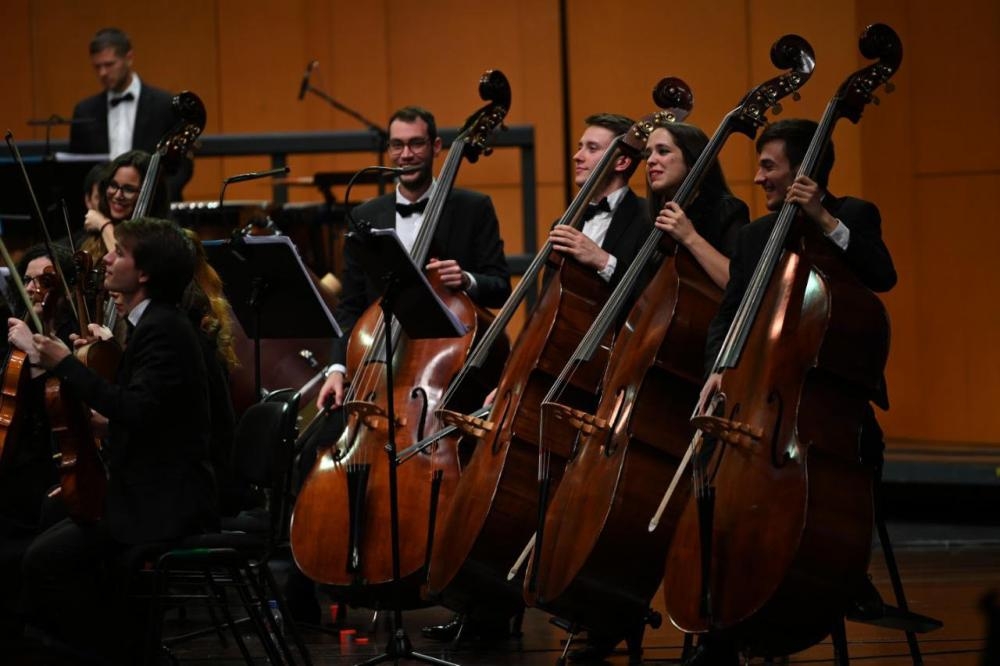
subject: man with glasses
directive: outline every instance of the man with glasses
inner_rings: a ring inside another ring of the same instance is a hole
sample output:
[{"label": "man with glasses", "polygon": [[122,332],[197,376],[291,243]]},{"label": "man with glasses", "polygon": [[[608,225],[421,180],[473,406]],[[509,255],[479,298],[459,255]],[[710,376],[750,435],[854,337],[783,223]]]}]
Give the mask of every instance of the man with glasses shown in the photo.
[{"label": "man with glasses", "polygon": [[[70,152],[88,154],[108,154],[110,160],[134,149],[152,152],[160,141],[175,125],[176,119],[172,105],[173,94],[142,82],[132,68],[133,50],[128,34],[116,28],[103,28],[96,33],[89,46],[91,63],[104,91],[79,102],[74,108],[70,139]],[[178,161],[176,173],[168,174],[167,186],[171,201],[180,201],[183,187],[190,179],[193,171],[192,161],[185,158]]]},{"label": "man with glasses", "polygon": [[[490,198],[480,193],[455,188],[450,192],[434,235],[429,262],[424,268],[427,273],[437,273],[445,287],[466,293],[478,306],[498,308],[502,306],[511,292],[510,278],[499,233],[499,224]],[[388,154],[395,167],[418,167],[399,176],[395,191],[375,198],[353,209],[352,217],[378,228],[394,228],[405,248],[410,252],[424,221],[424,209],[437,184],[433,177],[434,158],[442,151],[442,139],[438,136],[434,116],[422,107],[408,106],[395,111],[389,122]],[[334,341],[332,355],[333,369],[320,391],[317,402],[321,409],[328,404],[335,409],[343,404],[347,345],[353,327],[359,318],[381,295],[369,280],[348,246],[345,251],[342,298],[334,314],[345,335]],[[296,569],[290,573],[286,590],[291,613],[298,620],[318,622],[319,612],[312,582]],[[305,442],[297,464],[298,484],[313,467],[317,443],[337,441],[344,419],[331,418],[325,431]]]},{"label": "man with glasses", "polygon": [[[511,292],[510,278],[499,233],[499,224],[490,198],[480,193],[454,188],[448,196],[432,242],[431,259],[425,268],[428,273],[436,272],[444,285],[456,291],[463,291],[477,304],[483,307],[501,307]],[[442,141],[437,132],[434,116],[427,109],[409,105],[397,111],[390,118],[388,148],[389,157],[396,167],[419,167],[415,171],[399,175],[395,192],[380,196],[357,207],[351,214],[355,220],[369,223],[376,228],[394,228],[405,248],[411,251],[424,219],[424,209],[436,183],[433,177],[434,158],[442,151]],[[351,329],[362,314],[381,294],[369,280],[348,246],[345,251],[342,299],[334,315],[344,332],[343,338],[334,341],[332,360],[336,365],[319,393],[317,403],[321,408],[329,399],[333,408],[342,406],[346,352]]]}]

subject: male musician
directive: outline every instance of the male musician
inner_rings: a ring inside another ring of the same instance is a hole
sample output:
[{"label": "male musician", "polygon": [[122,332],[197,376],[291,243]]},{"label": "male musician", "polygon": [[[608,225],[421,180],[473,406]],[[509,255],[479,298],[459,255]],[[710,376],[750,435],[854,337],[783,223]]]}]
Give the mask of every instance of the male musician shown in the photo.
[{"label": "male musician", "polygon": [[[467,293],[474,302],[483,307],[501,307],[511,292],[510,278],[499,233],[499,224],[490,198],[479,193],[455,188],[448,196],[433,241],[431,259],[425,268],[429,272],[436,272],[447,287]],[[414,172],[399,175],[396,192],[375,198],[357,207],[351,215],[359,222],[367,222],[376,228],[394,228],[406,249],[411,249],[423,222],[423,211],[437,182],[433,179],[433,161],[442,150],[442,141],[437,132],[434,116],[423,107],[409,106],[396,111],[389,120],[388,155],[396,167],[420,167]],[[334,314],[344,333],[344,337],[334,342],[332,361],[337,364],[319,392],[317,404],[321,409],[332,396],[332,408],[342,405],[345,371],[346,347],[350,331],[361,314],[381,295],[365,273],[348,245],[345,252],[342,298]]]},{"label": "male musician", "polygon": [[[613,289],[652,230],[649,215],[644,200],[631,191],[628,182],[641,161],[622,154],[616,161],[613,169],[597,189],[593,198],[583,215],[584,223],[581,231],[570,225],[555,225],[550,232],[549,239],[555,249],[594,269],[601,278]],[[574,182],[578,187],[582,187],[616,136],[626,133],[634,123],[630,118],[616,114],[600,113],[589,116],[585,119],[586,128],[578,141],[578,151],[571,157],[574,164]]]},{"label": "male musician", "polygon": [[[768,126],[757,139],[758,168],[754,181],[764,192],[767,208],[772,212],[741,229],[737,238],[737,247],[730,264],[730,278],[719,310],[710,327],[706,349],[706,365],[713,365],[777,219],[777,213],[786,202],[796,203],[809,222],[816,224],[833,246],[838,249],[846,264],[869,289],[884,293],[895,285],[897,276],[890,254],[882,239],[880,214],[874,203],[851,197],[836,198],[827,189],[828,178],[834,162],[834,145],[830,142],[818,165],[815,181],[805,176],[795,176],[817,129],[816,122],[800,119],[785,119]],[[709,635],[702,640],[697,651],[685,664],[740,664],[735,645],[730,641]],[[873,410],[869,407],[859,444],[859,458],[878,471],[881,467],[884,444]],[[852,604],[859,613],[869,613],[883,604],[870,580],[857,581]],[[702,391],[702,402],[719,389],[721,374],[711,374]],[[872,397],[881,406],[887,406],[884,385],[880,395]]]},{"label": "male musician", "polygon": [[60,379],[64,387],[107,420],[108,489],[103,519],[95,524],[78,524],[67,518],[41,534],[26,551],[22,568],[24,610],[32,623],[75,648],[134,664],[136,655],[112,654],[132,639],[142,641],[144,614],[127,608],[128,600],[122,593],[133,564],[127,561],[144,544],[164,542],[217,527],[216,495],[209,455],[210,413],[204,357],[193,324],[177,306],[193,274],[194,256],[190,242],[177,225],[165,220],[142,218],[118,225],[116,249],[105,256],[107,289],[119,292],[132,330],[114,382],[109,382],[81,364],[62,341],[36,334],[26,341],[11,319],[12,341]]},{"label": "male musician", "polygon": [[786,201],[796,203],[808,219],[817,225],[834,245],[839,248],[846,263],[867,287],[877,292],[886,292],[895,285],[897,277],[890,254],[881,237],[881,219],[877,207],[872,203],[852,197],[835,198],[826,188],[834,160],[834,148],[831,141],[819,165],[815,180],[796,174],[817,127],[816,122],[800,119],[785,119],[768,126],[756,141],[759,168],[753,181],[763,190],[770,213],[742,229],[737,238],[738,244],[730,265],[730,279],[719,311],[710,327],[706,350],[706,363],[713,364],[777,218],[777,213]]},{"label": "male musician", "polygon": [[[436,272],[446,287],[464,292],[477,304],[484,307],[501,307],[511,292],[510,278],[499,233],[499,224],[490,198],[482,194],[455,188],[448,195],[433,240],[430,260],[424,268],[428,273]],[[396,167],[419,167],[414,171],[400,175],[395,192],[375,198],[357,207],[352,214],[355,221],[369,223],[375,228],[394,228],[405,248],[411,250],[424,220],[424,209],[437,184],[433,177],[433,162],[443,148],[432,113],[420,106],[406,106],[391,115],[388,131],[388,154]],[[332,355],[333,369],[318,394],[316,406],[338,408],[343,404],[346,367],[346,350],[351,330],[359,318],[381,295],[365,274],[349,244],[345,249],[345,267],[341,300],[334,314],[344,333],[344,337],[334,341]],[[290,576],[286,591],[291,612],[298,619],[317,621],[318,611],[311,582],[295,569]],[[297,465],[300,482],[312,466],[319,436],[305,443]],[[343,420],[334,418],[322,436],[323,441],[336,441]]]},{"label": "male musician", "polygon": [[[103,28],[96,33],[89,46],[90,60],[104,91],[81,101],[74,107],[70,138],[70,150],[75,153],[108,154],[110,160],[135,148],[152,153],[159,142],[174,126],[176,122],[171,93],[142,82],[132,68],[133,51],[129,36],[118,28]],[[168,174],[167,183],[171,201],[181,201],[182,189],[191,177],[194,168],[190,159],[179,160],[176,173]]]}]

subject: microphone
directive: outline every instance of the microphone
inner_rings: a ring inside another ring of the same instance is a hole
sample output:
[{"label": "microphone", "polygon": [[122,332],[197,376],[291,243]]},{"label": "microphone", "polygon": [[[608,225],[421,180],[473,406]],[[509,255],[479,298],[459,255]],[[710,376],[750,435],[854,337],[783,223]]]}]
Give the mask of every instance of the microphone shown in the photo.
[{"label": "microphone", "polygon": [[424,167],[421,165],[409,165],[402,167],[383,167],[386,171],[386,172],[398,175],[413,173],[420,171]]},{"label": "microphone", "polygon": [[289,173],[290,168],[286,166],[259,172],[250,172],[236,175],[225,178],[223,182],[226,185],[233,183],[241,182],[258,179],[282,175]]},{"label": "microphone", "polygon": [[313,69],[319,64],[318,60],[311,60],[308,64],[303,77],[301,83],[297,98],[299,101],[303,100],[309,88],[309,82]]}]

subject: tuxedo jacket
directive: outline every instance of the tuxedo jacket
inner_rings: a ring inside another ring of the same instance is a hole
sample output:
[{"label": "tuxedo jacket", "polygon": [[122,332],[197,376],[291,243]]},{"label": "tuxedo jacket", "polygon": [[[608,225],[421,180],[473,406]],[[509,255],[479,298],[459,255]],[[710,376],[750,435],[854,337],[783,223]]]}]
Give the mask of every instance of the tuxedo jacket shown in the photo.
[{"label": "tuxedo jacket", "polygon": [[614,289],[635,258],[653,228],[647,207],[647,201],[628,189],[616,208],[601,247],[601,248],[616,258],[616,268],[608,283],[609,289]]},{"label": "tuxedo jacket", "polygon": [[210,460],[209,444],[211,421],[205,362],[196,331],[187,316],[174,306],[151,301],[136,326],[121,359],[115,383],[103,379],[70,355],[52,370],[67,389],[109,420],[109,434],[106,448],[109,482],[104,518],[111,536],[121,543],[134,544],[166,540],[218,527],[216,492]]},{"label": "tuxedo jacket", "polygon": [[[137,103],[135,123],[131,148],[152,153],[164,135],[173,128],[177,120],[172,104],[173,94],[152,86],[143,81]],[[76,153],[109,153],[108,118],[109,105],[105,91],[80,101],[74,108],[73,119],[89,119],[93,122],[75,123],[71,126],[70,139],[70,151]],[[176,166],[176,171],[165,175],[171,201],[180,200],[181,191],[192,175],[193,167],[191,160],[185,157]]]},{"label": "tuxedo jacket", "polygon": [[[849,246],[842,253],[845,263],[869,289],[878,292],[888,291],[896,284],[897,276],[890,254],[882,239],[880,215],[877,206],[867,201],[850,197],[837,198],[827,193],[823,201],[824,207],[850,230]],[[746,226],[737,235],[736,246],[730,265],[730,278],[719,310],[710,327],[705,361],[707,369],[711,369],[758,263],[779,214],[771,213]]]},{"label": "tuxedo jacket", "polygon": [[[511,292],[510,276],[499,231],[499,224],[492,202],[488,196],[467,190],[453,189],[446,200],[431,246],[430,256],[440,259],[452,259],[473,276],[477,286],[471,299],[480,306],[494,308],[502,307]],[[334,341],[331,362],[343,364],[346,358],[346,349],[351,330],[362,313],[382,295],[375,284],[368,279],[352,247],[352,242],[347,242],[344,249],[345,269],[341,278],[342,296],[334,315],[344,333],[343,337]],[[352,217],[359,223],[367,223],[376,228],[396,228],[395,191],[368,201],[352,210]]]}]

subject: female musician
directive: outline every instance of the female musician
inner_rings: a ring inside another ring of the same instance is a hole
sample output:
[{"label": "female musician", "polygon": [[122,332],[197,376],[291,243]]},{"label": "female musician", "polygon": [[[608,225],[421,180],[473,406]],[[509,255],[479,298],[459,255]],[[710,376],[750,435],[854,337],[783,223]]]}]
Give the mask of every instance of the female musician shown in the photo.
[{"label": "female musician", "polygon": [[[58,481],[49,434],[49,423],[45,408],[45,377],[42,370],[32,365],[30,357],[22,372],[31,374],[16,396],[17,420],[21,425],[4,444],[6,454],[0,470],[0,540],[4,545],[0,559],[0,641],[8,631],[15,635],[19,624],[15,619],[20,559],[32,538],[48,525],[66,515],[59,501],[47,501],[48,490]],[[65,342],[75,329],[75,321],[63,298],[52,302],[55,307],[45,308],[46,297],[56,285],[52,259],[43,245],[28,248],[15,267],[21,275],[34,310],[42,318],[46,330],[53,331]],[[68,254],[54,248],[65,275],[72,277],[74,268]],[[9,336],[23,335],[30,339],[31,331],[23,321],[16,319],[18,329],[11,328]],[[12,286],[6,293],[15,293]]]},{"label": "female musician", "polygon": [[184,293],[181,305],[198,331],[206,366],[212,418],[212,432],[211,443],[212,461],[220,496],[220,514],[226,516],[234,515],[253,504],[254,495],[250,488],[243,486],[234,478],[230,460],[236,419],[229,387],[229,373],[240,364],[234,346],[232,311],[223,292],[222,279],[208,262],[202,245],[194,231],[184,229],[195,249],[195,263],[194,276]]},{"label": "female musician", "polygon": [[[748,207],[731,193],[717,159],[707,166],[696,195],[685,210],[672,200],[710,140],[698,127],[683,123],[674,123],[651,132],[646,145],[647,182],[650,190],[649,205],[656,226],[685,249],[719,290],[726,286],[730,259],[738,232],[749,220]],[[644,525],[633,531],[623,527],[617,536],[628,534],[634,548],[648,556],[632,562],[633,586],[619,594],[596,588],[589,593],[594,609],[572,608],[571,593],[553,598],[542,608],[588,625],[588,645],[572,655],[575,660],[600,660],[609,655],[623,636],[629,636],[629,648],[638,654],[643,618],[634,613],[645,611],[646,604],[636,605],[635,598],[651,599],[662,571],[663,538],[648,533]],[[628,323],[616,341],[603,386],[628,386],[634,401],[633,413],[656,414],[663,419],[664,409],[654,410],[644,406],[666,399],[650,386],[683,386],[686,382],[668,383],[649,378],[649,374],[688,376],[672,363],[665,363],[650,371],[647,363],[635,364],[644,349],[656,350],[663,344],[659,336],[653,345],[646,340],[677,324],[660,321],[650,309],[659,310],[664,306],[660,298],[649,296],[650,290],[661,292],[665,284],[662,264],[655,279],[648,276],[640,282],[647,285],[628,315]],[[549,516],[573,503],[571,498],[586,495],[599,485],[593,480],[603,466],[581,462],[594,457],[581,453],[567,469],[550,507]],[[641,474],[668,474],[675,461],[637,434],[618,443],[631,448],[637,457],[643,451],[649,464]],[[636,502],[645,495],[630,484],[645,488],[639,472],[623,472],[633,490],[621,492]],[[542,568],[566,568],[566,553],[548,550],[541,557],[552,558]],[[589,576],[607,575],[606,587],[615,588],[613,569],[597,575],[598,564],[585,566]],[[582,574],[560,589],[587,587]],[[594,448],[605,440],[601,436],[583,441],[582,447]],[[682,410],[686,415],[694,405],[696,386],[690,385],[691,404]],[[622,431],[649,432],[649,425],[640,427],[634,424]],[[603,400],[596,413],[607,416],[609,403]],[[627,523],[612,511],[607,523]],[[554,590],[562,577],[546,573]],[[622,505],[621,512],[634,512],[636,508]],[[685,395],[672,395],[673,401],[685,400]],[[547,548],[552,548],[559,536],[553,536]],[[602,534],[599,544],[613,538]],[[651,429],[659,432],[666,422]],[[697,373],[698,362],[691,364]]]},{"label": "female musician", "polygon": [[[120,222],[131,218],[149,165],[150,155],[143,151],[134,150],[123,154],[108,164],[100,189],[100,196],[97,209],[88,209],[84,222],[84,232],[76,244],[77,249],[88,251],[95,261],[114,248],[114,226]],[[169,211],[169,204],[164,186],[160,183],[156,188],[148,215],[155,217],[166,217]]]},{"label": "female musician", "polygon": [[647,179],[651,192],[650,205],[656,226],[668,234],[689,251],[718,287],[725,289],[729,275],[729,259],[735,246],[735,238],[740,227],[748,221],[748,210],[745,204],[734,197],[727,184],[717,160],[708,170],[699,189],[699,194],[691,207],[691,218],[671,199],[708,141],[708,137],[697,127],[683,123],[674,123],[668,128],[658,128],[651,133],[647,143]]}]

